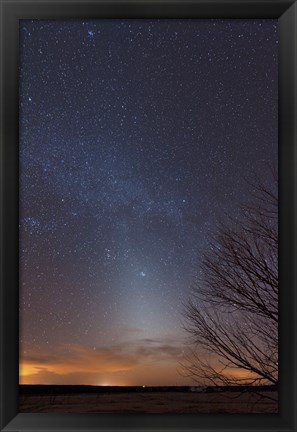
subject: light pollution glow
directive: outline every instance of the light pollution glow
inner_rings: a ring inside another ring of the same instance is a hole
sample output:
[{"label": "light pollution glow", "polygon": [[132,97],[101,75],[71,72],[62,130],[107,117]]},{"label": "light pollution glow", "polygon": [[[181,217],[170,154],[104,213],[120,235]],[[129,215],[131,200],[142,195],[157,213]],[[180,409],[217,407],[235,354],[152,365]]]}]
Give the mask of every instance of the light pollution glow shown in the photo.
[{"label": "light pollution glow", "polygon": [[[122,346],[118,346],[107,349],[95,349],[91,347],[72,345],[65,350],[61,349],[53,355],[45,354],[26,353],[26,357],[20,363],[20,384],[77,384],[109,386],[128,386],[139,385],[152,386],[185,385],[193,384],[193,381],[186,380],[182,375],[177,374],[178,364],[177,360],[181,358],[182,352],[172,346],[160,346],[143,349],[139,349],[130,352]],[[225,375],[247,378],[253,375],[247,371],[230,369],[225,370]]]}]

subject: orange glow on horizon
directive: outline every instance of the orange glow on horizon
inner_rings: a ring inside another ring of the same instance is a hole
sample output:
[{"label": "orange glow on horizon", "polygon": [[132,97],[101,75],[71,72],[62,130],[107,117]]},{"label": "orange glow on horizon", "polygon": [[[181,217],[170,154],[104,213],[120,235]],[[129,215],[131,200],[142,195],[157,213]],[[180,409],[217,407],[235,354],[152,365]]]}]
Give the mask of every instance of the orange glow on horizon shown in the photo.
[{"label": "orange glow on horizon", "polygon": [[[153,364],[141,359],[137,362],[130,359],[130,367],[127,359],[123,365],[118,358],[118,364],[114,364],[110,367],[104,358],[97,362],[95,369],[94,362],[86,354],[79,362],[77,358],[67,362],[62,357],[60,361],[45,361],[39,362],[23,359],[20,364],[19,375],[19,384],[48,384],[67,385],[65,384],[80,385],[115,386],[153,386],[200,385],[191,380],[187,380],[178,374],[177,370],[178,364],[172,361],[161,361],[157,364]],[[247,379],[255,377],[249,371],[243,370],[226,369],[226,376]]]}]

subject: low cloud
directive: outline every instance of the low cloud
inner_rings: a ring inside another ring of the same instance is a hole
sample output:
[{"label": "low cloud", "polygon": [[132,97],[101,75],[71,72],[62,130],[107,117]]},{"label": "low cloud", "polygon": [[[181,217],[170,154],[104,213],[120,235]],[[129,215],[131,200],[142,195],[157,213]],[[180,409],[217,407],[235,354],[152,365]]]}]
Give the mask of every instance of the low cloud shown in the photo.
[{"label": "low cloud", "polygon": [[141,385],[144,380],[146,385],[160,385],[160,378],[164,385],[168,385],[177,373],[178,362],[182,354],[182,347],[177,342],[170,340],[146,339],[139,339],[133,344],[119,344],[109,347],[93,347],[84,345],[74,344],[59,347],[55,352],[39,352],[29,351],[24,354],[20,362],[20,383],[45,384],[79,384],[112,385]]}]

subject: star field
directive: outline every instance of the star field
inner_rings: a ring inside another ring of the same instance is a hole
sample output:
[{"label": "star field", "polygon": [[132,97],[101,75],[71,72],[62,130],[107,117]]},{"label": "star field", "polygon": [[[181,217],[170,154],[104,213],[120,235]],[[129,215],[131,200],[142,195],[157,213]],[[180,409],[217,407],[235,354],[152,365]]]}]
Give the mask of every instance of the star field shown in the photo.
[{"label": "star field", "polygon": [[[257,175],[265,178],[269,171],[268,166],[277,162],[277,20],[146,20],[22,20],[20,26],[20,357],[31,366],[28,382],[102,384],[107,375],[111,384],[183,383],[175,368],[183,350],[184,336],[181,324],[183,303],[188,297],[192,275],[196,271],[198,259],[208,245],[208,236],[214,229],[216,220],[224,214],[236,217],[238,204],[248,191],[247,183]],[[74,369],[61,368],[61,364],[78,355],[87,361],[97,353],[96,362],[103,368],[82,371],[83,361]],[[147,382],[142,383],[141,368],[148,360],[153,364],[170,365],[168,379],[147,366]],[[105,364],[118,364],[119,368],[109,369]]]}]

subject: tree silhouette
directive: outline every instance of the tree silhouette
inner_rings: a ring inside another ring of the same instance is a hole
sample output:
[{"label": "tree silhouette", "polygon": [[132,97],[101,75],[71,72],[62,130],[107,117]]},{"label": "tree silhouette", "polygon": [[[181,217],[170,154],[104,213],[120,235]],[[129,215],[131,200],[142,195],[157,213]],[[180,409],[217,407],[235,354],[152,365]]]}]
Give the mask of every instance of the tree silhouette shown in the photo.
[{"label": "tree silhouette", "polygon": [[251,205],[239,208],[240,217],[218,225],[217,234],[210,240],[210,248],[204,255],[201,261],[198,275],[194,279],[190,299],[185,306],[184,326],[190,337],[190,347],[182,364],[182,373],[193,378],[198,384],[229,385],[246,385],[277,384],[278,380],[278,212],[277,177],[274,173],[273,180],[268,187],[258,184],[252,191]]}]

